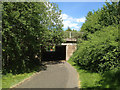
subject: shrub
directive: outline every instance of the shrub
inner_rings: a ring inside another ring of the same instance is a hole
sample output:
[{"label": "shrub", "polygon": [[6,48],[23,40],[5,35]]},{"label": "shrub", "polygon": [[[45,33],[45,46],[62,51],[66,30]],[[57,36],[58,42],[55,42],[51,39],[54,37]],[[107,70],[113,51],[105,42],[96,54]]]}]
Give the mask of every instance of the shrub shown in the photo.
[{"label": "shrub", "polygon": [[95,32],[94,34],[89,34],[88,37],[91,38],[87,41],[82,42],[84,43],[80,43],[78,49],[71,58],[74,62],[78,65],[82,67],[84,67],[84,69],[85,69],[97,72],[102,72],[113,69],[114,68],[119,66],[120,62],[119,63],[119,58],[120,52],[118,50],[118,40],[119,42],[118,35],[118,26],[110,26],[108,27],[103,29],[103,30]]}]

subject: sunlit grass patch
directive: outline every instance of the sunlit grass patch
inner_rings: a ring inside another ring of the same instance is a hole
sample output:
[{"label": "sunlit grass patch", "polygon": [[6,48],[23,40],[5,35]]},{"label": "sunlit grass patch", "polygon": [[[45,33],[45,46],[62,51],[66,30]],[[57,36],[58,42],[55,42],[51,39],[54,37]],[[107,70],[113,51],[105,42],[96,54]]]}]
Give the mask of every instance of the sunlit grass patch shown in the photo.
[{"label": "sunlit grass patch", "polygon": [[0,76],[0,90],[2,89],[2,78]]},{"label": "sunlit grass patch", "polygon": [[2,76],[2,88],[9,88],[14,85],[20,82],[26,78],[32,75],[34,72],[32,72],[30,73],[18,74],[14,75],[10,73],[7,74]]},{"label": "sunlit grass patch", "polygon": [[70,61],[68,61],[70,64],[74,66],[79,74],[80,84],[81,87],[79,88],[97,88],[101,86],[101,84],[99,84],[99,82],[102,78],[102,77],[99,73],[95,73],[89,72],[86,70],[80,69],[80,67],[76,65],[75,64],[74,62]]},{"label": "sunlit grass patch", "polygon": [[79,74],[79,77],[81,81],[81,87],[84,88],[95,88],[101,86],[99,83],[99,82],[101,79],[101,75],[97,73],[91,73],[81,69],[77,70]]},{"label": "sunlit grass patch", "polygon": [[115,90],[120,90],[120,76],[119,78],[120,73],[120,69],[118,68],[116,68],[112,70],[110,70],[106,72],[100,74],[100,73],[91,72],[87,70],[80,68],[80,66],[78,66],[73,62],[71,60],[67,61],[72,65],[73,65],[73,66],[77,71],[79,74],[80,85],[81,87],[79,88],[89,88],[93,89],[102,88],[107,88]]}]

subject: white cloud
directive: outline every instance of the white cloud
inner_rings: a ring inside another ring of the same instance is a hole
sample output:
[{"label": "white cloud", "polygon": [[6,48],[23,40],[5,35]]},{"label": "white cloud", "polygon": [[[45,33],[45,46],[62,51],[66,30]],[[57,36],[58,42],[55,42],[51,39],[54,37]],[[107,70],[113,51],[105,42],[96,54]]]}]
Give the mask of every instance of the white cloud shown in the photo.
[{"label": "white cloud", "polygon": [[62,14],[62,18],[63,20],[68,18],[68,15],[66,14]]},{"label": "white cloud", "polygon": [[86,19],[84,18],[86,17],[78,18],[74,18],[66,14],[62,14],[61,16],[63,20],[64,27],[62,28],[67,29],[68,25],[71,29],[79,30],[81,28],[80,23],[84,23]]}]

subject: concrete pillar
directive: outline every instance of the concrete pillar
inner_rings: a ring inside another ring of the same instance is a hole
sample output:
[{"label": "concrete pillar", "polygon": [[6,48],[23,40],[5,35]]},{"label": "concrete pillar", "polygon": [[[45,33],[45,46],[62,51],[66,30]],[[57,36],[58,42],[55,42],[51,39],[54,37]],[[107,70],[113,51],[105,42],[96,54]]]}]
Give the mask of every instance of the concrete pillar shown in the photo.
[{"label": "concrete pillar", "polygon": [[70,60],[69,59],[73,54],[73,52],[75,52],[77,46],[75,45],[66,45],[66,60]]}]

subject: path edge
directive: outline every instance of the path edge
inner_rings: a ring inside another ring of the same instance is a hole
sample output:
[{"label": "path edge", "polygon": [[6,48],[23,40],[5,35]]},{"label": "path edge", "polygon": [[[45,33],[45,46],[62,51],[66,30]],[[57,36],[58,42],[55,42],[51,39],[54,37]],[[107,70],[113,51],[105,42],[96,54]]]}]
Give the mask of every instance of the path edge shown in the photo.
[{"label": "path edge", "polygon": [[81,84],[81,82],[79,78],[80,78],[79,75],[79,74],[76,68],[73,66],[68,62],[67,63],[73,67],[76,71],[77,72],[78,84],[78,88],[81,88],[80,82]]},{"label": "path edge", "polygon": [[37,75],[41,72],[36,72],[34,73],[30,76],[24,79],[18,83],[14,85],[11,86],[8,90],[14,89],[15,88],[23,83],[28,80],[29,80],[36,75]]}]

